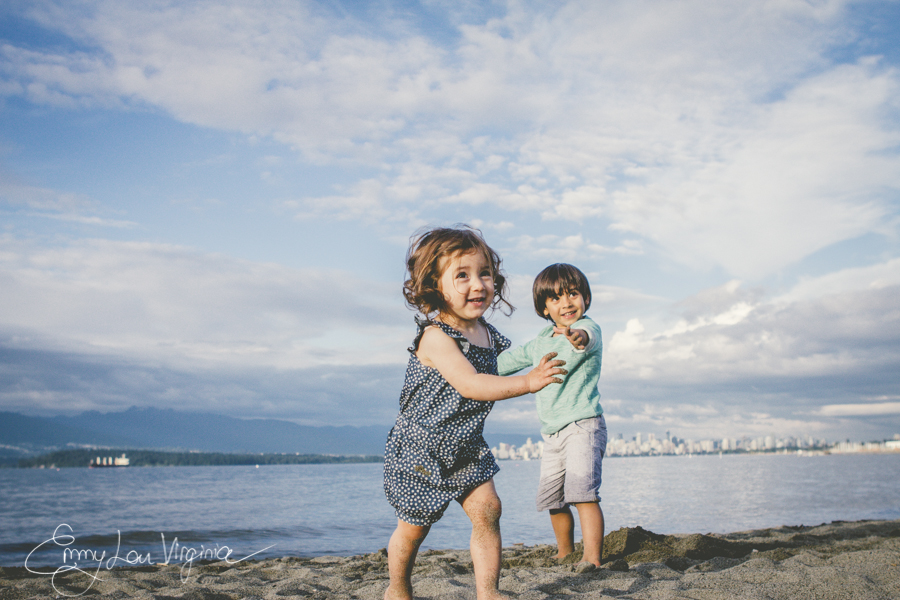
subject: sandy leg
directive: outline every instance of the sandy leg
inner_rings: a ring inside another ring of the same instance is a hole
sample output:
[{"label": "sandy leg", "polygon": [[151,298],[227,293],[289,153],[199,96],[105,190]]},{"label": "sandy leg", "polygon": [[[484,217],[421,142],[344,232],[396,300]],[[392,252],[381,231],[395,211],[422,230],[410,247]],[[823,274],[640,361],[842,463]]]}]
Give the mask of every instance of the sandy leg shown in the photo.
[{"label": "sandy leg", "polygon": [[502,506],[494,485],[493,480],[489,480],[471,491],[461,499],[460,503],[472,522],[472,533],[470,543],[470,548],[475,574],[477,600],[493,600],[509,597],[499,592],[502,544],[499,521],[502,511]]},{"label": "sandy leg", "polygon": [[423,527],[410,524],[398,519],[398,525],[391,537],[388,548],[388,562],[390,578],[390,583],[384,595],[385,600],[413,600],[411,578],[412,572],[418,550],[430,530],[430,526]]},{"label": "sandy leg", "polygon": [[583,539],[584,553],[581,562],[588,562],[598,567],[601,565],[604,533],[605,526],[602,510],[597,502],[576,503]]},{"label": "sandy leg", "polygon": [[563,559],[574,551],[574,520],[570,509],[567,505],[564,509],[550,509],[550,514],[551,524],[557,541],[558,553],[552,558]]}]

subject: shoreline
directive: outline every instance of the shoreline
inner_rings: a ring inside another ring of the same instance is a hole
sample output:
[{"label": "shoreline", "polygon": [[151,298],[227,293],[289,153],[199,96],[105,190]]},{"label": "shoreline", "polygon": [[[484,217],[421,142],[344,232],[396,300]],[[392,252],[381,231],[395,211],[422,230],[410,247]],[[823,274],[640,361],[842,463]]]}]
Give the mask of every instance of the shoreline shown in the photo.
[{"label": "shoreline", "polygon": [[[553,560],[554,546],[546,545],[504,547],[500,589],[514,597],[537,600],[562,596],[569,598],[702,598],[712,600],[798,597],[876,599],[900,597],[900,520],[837,522],[813,526],[788,526],[723,534],[659,535],[639,527],[618,529],[605,536],[603,567],[577,565],[578,551],[563,561]],[[214,598],[218,600],[278,600],[289,597],[381,599],[388,579],[386,550],[348,557],[275,558],[234,563],[209,561],[90,570],[91,575],[60,571],[52,577],[53,567],[38,570],[44,574],[29,573],[25,567],[0,567],[0,595],[6,600],[32,600],[81,594],[95,598],[162,600],[174,598]],[[467,550],[430,550],[420,553],[413,576],[416,598],[450,599],[475,597],[472,564]]]},{"label": "shoreline", "polygon": [[[84,462],[84,457],[79,456],[80,462],[73,464],[65,455],[86,454],[81,451],[61,451],[18,458],[0,457],[0,469],[20,469],[51,470],[87,468],[122,468],[190,466],[264,466],[383,463],[382,455],[269,453],[252,454],[242,453],[200,452],[138,451],[125,449],[126,453],[139,454],[138,458],[126,465],[92,465]],[[759,451],[736,450],[690,453],[608,454],[605,459],[626,459],[671,457],[678,458],[752,456],[784,456],[803,457],[877,455],[900,456],[900,447],[891,449],[867,448],[842,450],[835,447],[800,449],[789,448]],[[498,458],[498,464],[508,463],[540,461],[540,458]],[[88,452],[85,456],[94,456],[97,452]],[[120,449],[112,452],[124,452]]]}]

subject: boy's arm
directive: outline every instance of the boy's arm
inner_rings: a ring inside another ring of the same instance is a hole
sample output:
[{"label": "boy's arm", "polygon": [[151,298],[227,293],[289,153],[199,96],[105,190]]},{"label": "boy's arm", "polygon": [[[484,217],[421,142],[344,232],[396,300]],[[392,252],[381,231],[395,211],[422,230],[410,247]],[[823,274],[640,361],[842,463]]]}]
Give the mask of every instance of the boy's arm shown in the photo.
[{"label": "boy's arm", "polygon": [[568,327],[554,327],[554,333],[566,337],[577,353],[587,350],[587,346],[590,341],[590,337],[587,331],[583,329],[571,329]]},{"label": "boy's arm", "polygon": [[439,329],[430,327],[423,333],[416,355],[423,364],[437,369],[450,385],[466,398],[482,401],[497,401],[539,391],[551,383],[563,383],[557,375],[564,375],[568,372],[560,367],[566,363],[561,360],[552,360],[556,353],[550,353],[542,358],[539,364],[529,373],[520,376],[504,377],[478,373],[473,365],[466,359],[455,340]]},{"label": "boy's arm", "polygon": [[591,351],[599,346],[602,352],[602,343],[600,326],[590,319],[582,319],[574,324],[573,328],[566,327],[562,328],[558,327],[554,327],[554,332],[559,335],[565,336],[574,348],[576,353],[581,353]]},{"label": "boy's arm", "polygon": [[525,368],[533,366],[533,361],[527,345],[520,346],[512,350],[508,350],[501,353],[497,358],[499,375],[504,376],[510,375],[519,371]]},{"label": "boy's arm", "polygon": [[600,327],[596,322],[591,319],[582,319],[582,320],[574,324],[576,328],[583,330],[588,335],[589,339],[585,346],[584,351],[587,352],[592,351],[598,348],[602,349],[602,336]]}]

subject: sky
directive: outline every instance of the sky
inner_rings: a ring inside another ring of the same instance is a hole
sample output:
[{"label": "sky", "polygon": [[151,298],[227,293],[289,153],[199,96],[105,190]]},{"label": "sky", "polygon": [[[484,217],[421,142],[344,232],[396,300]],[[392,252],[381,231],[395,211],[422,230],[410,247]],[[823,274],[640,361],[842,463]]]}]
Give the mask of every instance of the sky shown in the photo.
[{"label": "sky", "polygon": [[[153,407],[320,425],[379,425],[393,422],[415,325],[400,293],[409,238],[421,227],[467,223],[479,228],[503,260],[517,311],[488,318],[515,344],[527,342],[544,324],[531,307],[532,278],[550,262],[571,262],[588,274],[594,294],[590,315],[603,329],[601,397],[611,436],[650,433],[696,439],[768,435],[877,441],[900,432],[900,3],[832,0],[658,1],[346,1],[10,0],[0,5],[0,410],[40,416]],[[486,425],[490,432],[538,432],[533,397],[497,402]]]}]

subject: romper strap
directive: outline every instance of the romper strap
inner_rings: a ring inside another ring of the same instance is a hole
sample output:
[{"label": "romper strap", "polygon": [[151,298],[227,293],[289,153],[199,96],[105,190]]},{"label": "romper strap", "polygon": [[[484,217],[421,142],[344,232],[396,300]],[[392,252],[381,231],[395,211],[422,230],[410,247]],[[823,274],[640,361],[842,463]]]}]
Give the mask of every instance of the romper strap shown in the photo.
[{"label": "romper strap", "polygon": [[416,314],[415,319],[418,329],[417,334],[408,350],[411,353],[415,353],[417,349],[426,328],[430,326],[437,326],[450,337],[456,341],[464,355],[468,353],[470,346],[470,342],[466,339],[464,335],[451,327],[438,321],[434,321]]},{"label": "romper strap", "polygon": [[487,322],[482,318],[481,320],[487,329],[494,349],[498,354],[508,349],[511,345],[510,340],[500,333],[494,326]]}]

